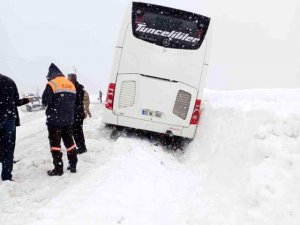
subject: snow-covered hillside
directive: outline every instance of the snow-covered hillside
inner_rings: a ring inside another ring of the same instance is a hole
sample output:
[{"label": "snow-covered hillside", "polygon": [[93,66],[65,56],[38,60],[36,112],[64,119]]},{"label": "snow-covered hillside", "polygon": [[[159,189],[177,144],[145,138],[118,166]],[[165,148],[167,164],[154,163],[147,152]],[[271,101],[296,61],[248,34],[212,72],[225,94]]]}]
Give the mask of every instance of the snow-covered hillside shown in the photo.
[{"label": "snow-covered hillside", "polygon": [[[145,139],[120,137],[116,142],[109,139],[109,131],[104,129],[102,119],[103,105],[95,102],[91,108],[93,118],[85,121],[85,132],[87,140],[88,153],[79,156],[78,173],[73,175],[66,171],[62,177],[48,177],[45,172],[53,167],[48,144],[44,112],[21,112],[23,126],[18,128],[15,158],[22,160],[15,165],[14,174],[15,182],[0,182],[0,225],[34,224],[43,225],[121,224],[126,225],[274,225],[299,225],[300,219],[300,89],[297,90],[267,90],[224,92],[206,91],[201,120],[196,139],[186,148],[184,153],[167,151],[159,146],[155,146]],[[66,163],[66,153],[64,159]]]}]

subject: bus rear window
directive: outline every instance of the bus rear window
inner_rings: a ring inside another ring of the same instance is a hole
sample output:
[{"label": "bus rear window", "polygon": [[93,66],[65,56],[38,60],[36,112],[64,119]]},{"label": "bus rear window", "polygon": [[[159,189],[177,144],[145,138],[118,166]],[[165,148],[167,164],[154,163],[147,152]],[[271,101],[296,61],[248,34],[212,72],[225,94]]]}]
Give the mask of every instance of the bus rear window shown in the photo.
[{"label": "bus rear window", "polygon": [[132,23],[133,35],[137,38],[145,41],[151,43],[168,48],[187,49],[199,49],[205,37],[209,25],[210,19],[206,17],[192,13],[170,8],[150,4],[134,2],[132,12]]}]

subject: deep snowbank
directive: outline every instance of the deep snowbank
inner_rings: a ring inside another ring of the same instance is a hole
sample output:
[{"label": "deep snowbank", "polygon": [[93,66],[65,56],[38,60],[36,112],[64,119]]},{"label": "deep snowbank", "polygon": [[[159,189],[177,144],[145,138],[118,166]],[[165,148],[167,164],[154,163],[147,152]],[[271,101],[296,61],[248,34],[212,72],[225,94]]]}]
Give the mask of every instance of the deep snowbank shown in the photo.
[{"label": "deep snowbank", "polygon": [[22,160],[15,166],[14,175],[16,183],[0,182],[0,224],[83,224],[174,225],[191,224],[202,225],[279,224],[300,224],[300,137],[300,90],[258,90],[254,91],[222,92],[206,91],[201,122],[195,140],[189,145],[184,154],[167,152],[160,147],[154,146],[147,140],[122,137],[114,142],[108,138],[109,132],[103,128],[102,117],[103,105],[96,103],[92,105],[93,118],[86,121],[85,128],[89,153],[79,156],[78,174],[65,173],[62,177],[47,177],[46,170],[52,167],[43,112],[22,113],[23,125],[18,131],[18,141],[15,157]]},{"label": "deep snowbank", "polygon": [[205,193],[202,193],[209,198],[210,206],[206,207],[212,210],[206,217],[207,221],[201,219],[199,224],[298,224],[300,220],[299,208],[300,204],[299,180],[300,176],[300,104],[299,100],[300,94],[299,90],[261,90],[259,91],[222,92],[207,92],[207,100],[197,136],[197,141],[193,142],[186,153],[186,159],[201,176],[203,180]]}]

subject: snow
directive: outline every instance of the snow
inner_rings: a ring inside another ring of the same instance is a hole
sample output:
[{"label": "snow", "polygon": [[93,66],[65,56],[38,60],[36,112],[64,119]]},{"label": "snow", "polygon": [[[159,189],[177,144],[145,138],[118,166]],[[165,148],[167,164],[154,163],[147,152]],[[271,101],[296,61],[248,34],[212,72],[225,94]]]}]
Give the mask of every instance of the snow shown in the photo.
[{"label": "snow", "polygon": [[[186,149],[184,153],[169,151],[160,146],[154,146],[148,139],[121,137],[114,142],[109,137],[110,132],[104,128],[102,117],[104,105],[97,102],[97,97],[92,97],[93,101],[91,108],[92,118],[86,120],[84,125],[88,148],[88,152],[79,156],[78,172],[71,175],[67,170],[62,177],[48,177],[45,172],[53,167],[48,143],[44,111],[29,113],[21,110],[22,126],[17,129],[17,143],[15,158],[22,160],[15,165],[14,174],[15,182],[0,182],[0,225],[29,224],[48,225],[52,224],[73,225],[79,224],[170,225],[274,225],[279,224],[298,225],[300,220],[300,98],[300,89],[278,90],[212,91],[206,89],[202,109],[202,115],[196,138]],[[64,163],[68,162],[64,151]]]}]

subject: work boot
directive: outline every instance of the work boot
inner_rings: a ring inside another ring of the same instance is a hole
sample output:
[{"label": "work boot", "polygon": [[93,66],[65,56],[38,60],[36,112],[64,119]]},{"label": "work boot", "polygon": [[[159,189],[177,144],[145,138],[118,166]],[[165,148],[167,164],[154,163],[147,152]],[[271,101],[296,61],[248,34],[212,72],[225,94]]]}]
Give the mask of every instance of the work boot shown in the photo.
[{"label": "work boot", "polygon": [[69,161],[69,165],[67,169],[70,170],[71,173],[76,173],[76,166],[78,161],[77,156],[77,152],[75,148],[72,150],[67,152],[67,156]]},{"label": "work boot", "polygon": [[6,179],[2,181],[8,181],[15,182],[15,179],[14,181],[11,177],[11,179]]},{"label": "work boot", "polygon": [[67,170],[68,170],[72,173],[76,173],[76,166],[74,167],[75,166],[71,167],[70,165],[70,163],[67,168]]},{"label": "work boot", "polygon": [[77,172],[76,169],[76,165],[75,167],[71,167],[70,164],[67,168],[67,170],[68,170],[72,173],[76,173]]},{"label": "work boot", "polygon": [[47,174],[50,176],[61,176],[63,173],[63,165],[62,156],[63,154],[59,151],[51,151],[53,159],[54,169],[52,170],[47,171]]},{"label": "work boot", "polygon": [[50,176],[59,176],[63,175],[63,171],[60,169],[55,168],[52,170],[47,171],[47,174]]}]

